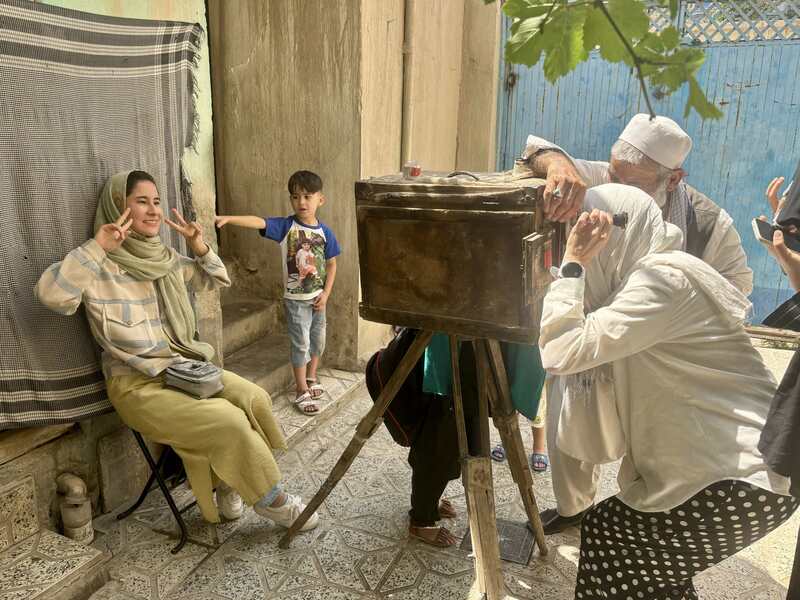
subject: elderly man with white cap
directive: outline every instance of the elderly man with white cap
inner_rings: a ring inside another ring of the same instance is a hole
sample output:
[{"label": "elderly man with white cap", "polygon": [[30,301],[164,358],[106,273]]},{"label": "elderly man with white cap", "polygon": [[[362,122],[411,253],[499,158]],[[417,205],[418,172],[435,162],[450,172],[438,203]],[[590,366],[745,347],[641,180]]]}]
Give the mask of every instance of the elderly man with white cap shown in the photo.
[{"label": "elderly man with white cap", "polygon": [[[546,178],[545,209],[549,218],[562,221],[574,218],[583,203],[586,189],[611,182],[629,185],[640,189],[653,198],[661,209],[664,220],[677,226],[683,234],[682,250],[701,259],[712,267],[746,296],[752,291],[753,279],[740,238],[728,213],[682,180],[685,174],[681,167],[692,146],[691,138],[671,119],[661,116],[652,119],[647,114],[638,114],[632,118],[612,148],[609,162],[576,160],[552,142],[530,135],[521,162],[537,176]],[[562,410],[561,382],[557,378],[548,380],[547,442],[557,508],[544,510],[541,515],[546,534],[553,534],[580,523],[585,513],[594,503],[598,473],[594,464],[566,454],[559,448],[557,437]]]},{"label": "elderly man with white cap", "polygon": [[640,189],[653,197],[661,208],[664,219],[677,226],[684,234],[683,250],[704,260],[747,296],[752,291],[753,276],[731,217],[707,197],[681,180],[686,174],[681,168],[692,147],[692,140],[675,121],[661,115],[652,119],[646,114],[636,114],[627,125],[612,148],[609,162],[574,159],[553,143],[532,135],[528,137],[522,158],[536,176],[546,178],[545,199],[547,217],[561,221],[573,218],[582,204],[586,189],[609,182],[623,183]]}]

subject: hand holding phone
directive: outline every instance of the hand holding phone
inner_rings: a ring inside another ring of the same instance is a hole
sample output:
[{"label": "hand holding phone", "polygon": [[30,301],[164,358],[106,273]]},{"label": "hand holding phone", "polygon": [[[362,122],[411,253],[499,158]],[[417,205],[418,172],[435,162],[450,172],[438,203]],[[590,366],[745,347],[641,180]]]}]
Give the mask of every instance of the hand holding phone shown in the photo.
[{"label": "hand holding phone", "polygon": [[775,232],[779,230],[783,232],[783,239],[784,245],[792,251],[800,253],[800,242],[795,234],[788,233],[781,227],[773,224],[761,218],[757,218],[752,220],[753,231],[756,238],[761,242],[769,246],[773,246],[773,240]]}]

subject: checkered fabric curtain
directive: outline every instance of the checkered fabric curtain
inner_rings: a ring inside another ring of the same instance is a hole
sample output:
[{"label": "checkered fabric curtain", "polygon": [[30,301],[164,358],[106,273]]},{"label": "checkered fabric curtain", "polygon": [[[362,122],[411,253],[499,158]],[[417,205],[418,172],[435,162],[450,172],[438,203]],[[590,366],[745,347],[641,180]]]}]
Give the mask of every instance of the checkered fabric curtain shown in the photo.
[{"label": "checkered fabric curtain", "polygon": [[[95,344],[81,313],[68,318],[51,312],[37,302],[31,292],[42,271],[91,236],[97,197],[106,178],[115,172],[135,168],[149,171],[156,178],[166,209],[190,210],[190,193],[179,166],[185,148],[193,143],[195,125],[193,77],[203,33],[198,24],[107,17],[21,0],[0,0],[0,215],[0,429],[77,421],[109,410]],[[182,239],[165,228],[161,239],[184,251]]]}]

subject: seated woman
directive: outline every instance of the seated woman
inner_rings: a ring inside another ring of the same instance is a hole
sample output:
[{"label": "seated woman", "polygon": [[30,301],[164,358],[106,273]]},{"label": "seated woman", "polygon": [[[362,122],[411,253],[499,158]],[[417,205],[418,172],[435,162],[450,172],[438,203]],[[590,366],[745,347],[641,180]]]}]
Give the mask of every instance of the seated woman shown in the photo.
[{"label": "seated woman", "polygon": [[[591,448],[615,448],[623,458],[618,477],[620,492],[590,509],[584,516],[575,599],[676,598],[697,599],[692,577],[752,544],[787,520],[798,506],[798,500],[788,495],[790,482],[767,465],[756,447],[777,385],[744,330],[743,322],[751,306],[745,297],[707,264],[681,251],[681,231],[663,221],[660,209],[640,190],[610,183],[588,190],[585,203],[591,214],[582,214],[570,235],[560,273],[545,297],[540,338],[543,366],[560,378],[565,393],[557,437],[560,451],[597,464],[609,459],[593,456]],[[612,229],[610,213],[629,212],[628,229]]]},{"label": "seated woman", "polygon": [[[101,192],[95,219],[95,236],[44,271],[34,291],[42,303],[60,314],[73,315],[82,302],[94,337],[102,349],[102,363],[109,399],[125,423],[156,442],[170,445],[181,458],[204,519],[218,523],[220,511],[229,520],[242,515],[242,497],[259,514],[287,528],[305,508],[300,499],[281,490],[281,476],[271,450],[286,447],[284,438],[272,414],[271,399],[260,387],[230,372],[223,372],[224,389],[215,397],[200,400],[163,384],[163,372],[172,364],[187,359],[207,361],[214,356],[214,348],[195,339],[196,321],[186,285],[198,290],[230,285],[226,268],[205,242],[198,223],[188,223],[175,211],[175,222],[165,218],[153,176],[139,170],[114,174]],[[188,258],[165,246],[158,237],[162,220],[184,237],[196,258]],[[302,529],[315,528],[319,517],[315,513]],[[216,483],[219,513],[211,497]]]}]

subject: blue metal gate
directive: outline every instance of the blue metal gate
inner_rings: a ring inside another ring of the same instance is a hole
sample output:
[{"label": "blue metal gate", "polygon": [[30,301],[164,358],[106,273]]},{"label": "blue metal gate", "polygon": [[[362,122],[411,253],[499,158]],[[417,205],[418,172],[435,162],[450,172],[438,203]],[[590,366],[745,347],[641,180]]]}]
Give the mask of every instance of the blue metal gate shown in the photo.
[{"label": "blue metal gate", "polygon": [[[792,294],[785,277],[751,232],[750,219],[768,211],[763,191],[773,176],[783,175],[790,179],[800,158],[800,0],[730,0],[722,2],[682,2],[678,25],[685,43],[703,46],[707,59],[697,78],[710,100],[722,108],[725,116],[719,121],[702,121],[694,114],[684,120],[685,92],[654,101],[655,112],[675,119],[693,137],[694,147],[684,167],[689,174],[687,181],[727,210],[733,216],[755,275],[755,289],[751,296],[754,306],[754,322],[760,322],[777,304]],[[607,161],[611,146],[632,115],[647,111],[639,94],[638,83],[625,65],[609,65],[595,55],[553,86],[546,82],[541,68],[502,64],[498,122],[497,169],[508,169],[524,147],[526,136],[531,132],[557,143],[576,157]],[[652,27],[659,28],[669,22],[668,12],[656,7],[651,14]]]}]

